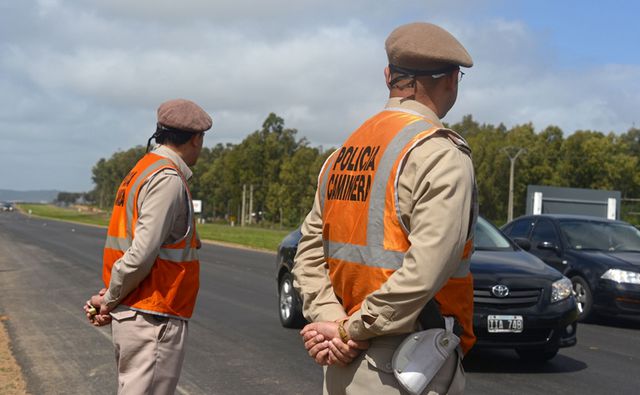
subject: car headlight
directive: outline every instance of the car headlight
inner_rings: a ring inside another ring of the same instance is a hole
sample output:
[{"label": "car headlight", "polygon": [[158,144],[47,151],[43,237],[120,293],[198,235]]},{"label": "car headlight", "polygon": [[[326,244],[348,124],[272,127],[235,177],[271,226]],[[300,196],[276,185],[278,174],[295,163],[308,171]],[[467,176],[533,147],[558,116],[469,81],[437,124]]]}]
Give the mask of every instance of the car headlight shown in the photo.
[{"label": "car headlight", "polygon": [[571,280],[565,277],[555,282],[552,285],[551,300],[551,304],[556,302],[561,301],[567,298],[572,294],[573,290]]},{"label": "car headlight", "polygon": [[640,284],[640,273],[636,272],[623,270],[619,269],[608,269],[600,278],[614,281],[618,283],[636,284]]}]

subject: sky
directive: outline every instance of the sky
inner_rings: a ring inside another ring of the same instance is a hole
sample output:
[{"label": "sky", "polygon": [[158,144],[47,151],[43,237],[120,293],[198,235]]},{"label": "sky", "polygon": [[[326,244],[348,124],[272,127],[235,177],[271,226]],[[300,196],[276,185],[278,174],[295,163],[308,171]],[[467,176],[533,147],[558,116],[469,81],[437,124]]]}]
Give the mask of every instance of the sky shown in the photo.
[{"label": "sky", "polygon": [[383,74],[386,63],[384,40],[396,26],[420,20],[437,24],[450,31],[467,48],[475,63],[461,82],[457,104],[443,120],[453,124],[469,113],[480,123],[515,125],[531,122],[538,132],[551,125],[559,126],[567,136],[579,129],[621,133],[640,124],[640,53],[638,49],[640,2],[581,0],[431,0],[348,0],[271,0],[91,0],[0,0],[0,189],[28,190],[45,189],[79,192],[92,190],[91,169],[100,158],[108,158],[117,151],[144,144],[154,131],[158,104],[171,98],[188,98],[200,104],[214,119],[212,131],[207,134],[205,144],[238,143],[259,127],[270,112],[274,112],[314,146],[336,147],[366,119],[382,108],[388,96]]}]

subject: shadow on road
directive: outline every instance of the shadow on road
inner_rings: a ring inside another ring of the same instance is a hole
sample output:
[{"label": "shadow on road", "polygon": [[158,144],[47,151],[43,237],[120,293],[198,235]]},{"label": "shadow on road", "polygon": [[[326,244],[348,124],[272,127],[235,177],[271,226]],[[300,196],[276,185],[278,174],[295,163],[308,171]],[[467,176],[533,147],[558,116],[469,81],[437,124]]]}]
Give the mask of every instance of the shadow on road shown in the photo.
[{"label": "shadow on road", "polygon": [[619,316],[614,317],[598,316],[590,321],[589,324],[601,326],[615,327],[625,329],[640,329],[640,318]]},{"label": "shadow on road", "polygon": [[562,349],[555,358],[545,363],[538,363],[525,361],[519,358],[515,351],[511,350],[477,350],[472,351],[465,357],[463,365],[466,371],[477,373],[530,373],[534,374],[539,373],[564,373],[581,371],[585,369],[589,366],[585,363],[562,354]]}]

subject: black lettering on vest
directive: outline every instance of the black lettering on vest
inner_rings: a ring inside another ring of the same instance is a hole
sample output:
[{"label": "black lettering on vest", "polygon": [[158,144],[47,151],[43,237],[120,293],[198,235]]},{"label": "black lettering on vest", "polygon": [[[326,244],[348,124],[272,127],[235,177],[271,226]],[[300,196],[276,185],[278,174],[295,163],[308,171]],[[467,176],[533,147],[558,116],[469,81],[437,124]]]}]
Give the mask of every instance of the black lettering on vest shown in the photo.
[{"label": "black lettering on vest", "polygon": [[364,197],[365,191],[364,192],[365,183],[365,179],[364,175],[362,175],[357,178],[359,178],[357,188],[357,195],[356,200],[359,201],[364,201]]},{"label": "black lettering on vest", "polygon": [[342,159],[344,156],[346,151],[345,147],[342,147],[336,159],[332,168],[332,170],[335,170],[337,165]]},{"label": "black lettering on vest", "polygon": [[344,171],[348,164],[350,160],[353,153],[354,148],[351,146],[347,148],[342,160],[340,164],[340,170]]},{"label": "black lettering on vest", "polygon": [[121,187],[126,188],[130,183],[134,177],[137,173],[136,171],[132,170],[125,178],[122,182],[122,183]]},{"label": "black lettering on vest", "polygon": [[[364,171],[365,169],[365,164],[368,163],[368,158],[370,158],[372,149],[370,146],[366,146],[362,151],[358,162],[358,170],[360,171]],[[365,161],[365,157],[367,161],[366,163]]]},{"label": "black lettering on vest", "polygon": [[365,170],[375,170],[375,162],[378,151],[379,153],[380,146],[376,146],[373,150],[373,152],[370,157],[369,160],[368,164],[366,166]]},{"label": "black lettering on vest", "polygon": [[117,191],[116,199],[114,205],[117,206],[124,206],[125,194],[125,190],[126,189],[122,188]]},{"label": "black lettering on vest", "polygon": [[356,169],[356,165],[358,158],[357,160],[356,156],[360,150],[360,147],[355,147],[355,149],[349,160],[349,162],[347,166],[347,170],[352,171]]}]

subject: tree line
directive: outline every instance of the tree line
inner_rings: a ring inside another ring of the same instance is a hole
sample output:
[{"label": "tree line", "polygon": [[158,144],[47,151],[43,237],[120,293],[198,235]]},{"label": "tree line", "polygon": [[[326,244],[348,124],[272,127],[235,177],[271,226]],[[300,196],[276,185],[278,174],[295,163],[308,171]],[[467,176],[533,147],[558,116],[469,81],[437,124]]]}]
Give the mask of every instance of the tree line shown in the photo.
[{"label": "tree line", "polygon": [[[459,132],[468,142],[472,149],[478,187],[481,214],[496,224],[505,223],[507,215],[509,175],[510,167],[508,150],[525,149],[515,163],[514,217],[524,214],[526,207],[526,189],[528,184],[597,189],[620,190],[623,198],[640,197],[640,174],[638,170],[640,150],[640,129],[632,128],[625,133],[619,134],[587,130],[579,130],[566,137],[560,127],[550,126],[537,133],[531,123],[517,125],[509,129],[502,125],[480,124],[468,115],[459,122],[447,126]],[[203,200],[203,217],[238,222],[241,211],[244,185],[247,195],[252,185],[252,206],[255,218],[265,224],[289,227],[298,226],[312,206],[320,168],[333,149],[324,150],[320,147],[312,147],[305,138],[297,139],[297,129],[286,128],[282,118],[272,113],[263,122],[261,129],[255,131],[238,144],[218,144],[211,148],[205,147],[193,169],[194,175],[190,182],[193,198]],[[109,159],[101,158],[92,169],[92,178],[95,188],[84,197],[103,209],[110,209],[119,184],[136,162],[144,155],[145,147],[139,146],[127,150],[116,152]],[[640,217],[631,210],[623,211],[623,218],[634,223],[640,223]]]}]

